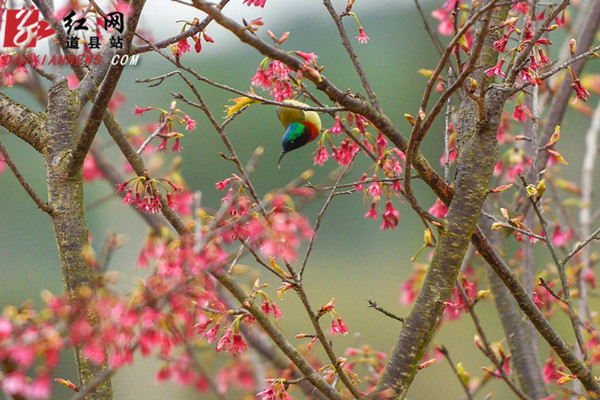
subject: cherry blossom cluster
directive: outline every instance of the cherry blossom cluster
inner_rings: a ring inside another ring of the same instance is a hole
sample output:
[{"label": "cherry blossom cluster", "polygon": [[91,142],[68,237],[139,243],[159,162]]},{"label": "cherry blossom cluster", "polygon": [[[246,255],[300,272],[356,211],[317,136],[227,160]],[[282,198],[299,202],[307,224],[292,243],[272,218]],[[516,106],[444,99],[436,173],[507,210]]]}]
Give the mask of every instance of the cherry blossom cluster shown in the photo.
[{"label": "cherry blossom cluster", "polygon": [[[264,58],[251,81],[253,86],[269,91],[276,101],[293,98],[295,96],[294,87],[301,88],[301,81],[303,74],[309,74],[320,80],[320,72],[324,69],[316,64],[318,56],[311,52],[293,51],[292,53],[299,57],[303,62],[301,69],[295,72],[280,61],[268,58]],[[369,39],[358,19],[355,13],[350,11],[354,2],[349,0],[345,15],[353,16],[358,26],[359,30],[359,34],[356,38],[360,44],[366,44]],[[268,35],[277,47],[281,46],[289,36],[289,32],[285,32],[279,37],[275,36],[270,30],[266,30]],[[259,26],[263,25],[262,19],[254,20],[247,24],[247,28],[252,32],[256,32]],[[264,7],[265,0],[243,0],[249,5]]]},{"label": "cherry blossom cluster", "polygon": [[[45,315],[41,315],[32,308],[32,304],[27,304],[19,308],[13,307],[5,307],[0,318],[0,362],[4,367],[4,374],[0,378],[0,387],[2,391],[12,396],[20,396],[33,399],[44,399],[49,397],[51,390],[52,375],[59,361],[61,351],[66,347],[65,332],[60,327],[56,320]],[[28,374],[31,370],[34,373],[32,377]]]},{"label": "cherry blossom cluster", "polygon": [[151,106],[143,108],[135,106],[133,114],[137,116],[140,116],[151,110],[159,110],[158,129],[151,137],[156,136],[162,139],[160,144],[155,149],[155,151],[159,151],[166,152],[168,147],[168,141],[174,138],[174,143],[169,150],[180,153],[183,148],[180,143],[180,140],[184,135],[176,130],[176,124],[185,125],[186,130],[191,131],[196,128],[196,121],[192,119],[186,114],[175,107],[177,105],[173,101],[170,112],[160,108]]},{"label": "cherry blossom cluster", "polygon": [[[297,257],[297,251],[302,238],[308,239],[312,237],[313,231],[307,219],[299,213],[290,208],[291,198],[287,195],[276,195],[269,199],[271,208],[265,215],[255,212],[249,213],[252,204],[243,187],[239,185],[232,184],[227,193],[222,199],[222,203],[230,203],[229,212],[231,219],[228,228],[224,230],[223,240],[227,243],[237,240],[241,240],[259,250],[265,257],[270,258],[278,257],[287,262],[294,262]],[[232,181],[239,183],[241,179],[236,174],[232,177],[216,183],[217,189],[225,191]]]},{"label": "cherry blossom cluster", "polygon": [[[173,255],[165,248],[161,260],[154,273],[138,284],[131,294],[125,296],[111,289],[108,275],[95,289],[84,287],[73,297],[59,297],[45,293],[46,308],[38,313],[28,304],[21,308],[9,307],[4,309],[0,318],[0,360],[3,366],[10,366],[0,378],[0,388],[9,395],[32,399],[49,399],[53,379],[75,390],[81,390],[67,379],[56,377],[55,372],[62,351],[69,347],[80,347],[82,356],[97,364],[106,363],[113,370],[132,363],[135,352],[145,357],[153,356],[165,362],[155,377],[159,381],[170,380],[177,384],[194,386],[201,391],[209,390],[208,381],[201,371],[193,366],[198,356],[189,350],[204,339],[198,330],[198,325],[209,320],[216,309],[228,313],[214,290],[215,286],[204,273],[193,277],[189,272],[188,261],[193,261],[193,251],[183,244],[171,250],[180,258],[163,259]],[[234,354],[247,348],[239,333],[239,323],[245,313],[236,318],[220,340],[216,348]],[[195,258],[210,258],[206,253]],[[209,260],[197,261],[208,265]]]},{"label": "cherry blossom cluster", "polygon": [[289,386],[285,379],[278,378],[280,379],[273,379],[269,380],[269,385],[267,389],[258,393],[257,397],[262,400],[291,400],[291,398],[287,391]]},{"label": "cherry blossom cluster", "polygon": [[[370,207],[364,217],[376,220],[380,217],[377,208],[385,198],[385,205],[382,217],[383,221],[379,229],[383,230],[394,229],[399,223],[399,213],[392,203],[392,198],[401,196],[403,190],[399,179],[402,175],[405,158],[404,153],[395,147],[390,147],[386,138],[379,132],[375,135],[366,129],[372,124],[360,114],[348,113],[346,118],[342,120],[341,116],[336,114],[334,126],[329,129],[325,130],[319,141],[314,160],[315,165],[323,165],[330,157],[326,144],[331,148],[333,159],[340,165],[348,165],[354,158],[360,149],[358,140],[364,149],[372,154],[376,159],[374,165],[366,171],[356,183],[355,188],[357,192],[363,192],[366,203],[370,203]],[[353,136],[346,136],[338,147],[333,143],[332,136],[339,136],[343,132],[342,121],[347,122]]]},{"label": "cherry blossom cluster", "polygon": [[[6,307],[0,317],[0,363],[11,366],[0,379],[0,388],[10,395],[33,399],[49,399],[53,379],[74,390],[81,390],[66,377],[55,377],[55,370],[62,351],[69,347],[79,347],[83,357],[97,364],[107,363],[110,368],[115,370],[132,363],[136,352],[145,357],[153,356],[164,362],[156,376],[157,381],[168,381],[206,391],[210,386],[203,368],[197,368],[200,356],[193,349],[206,343],[215,343],[215,350],[243,358],[234,368],[226,367],[216,374],[219,390],[224,393],[231,384],[247,389],[255,386],[250,365],[243,355],[248,348],[243,331],[254,327],[254,319],[245,309],[231,310],[216,292],[216,281],[209,273],[230,264],[231,257],[226,247],[234,239],[240,239],[268,254],[273,251],[284,257],[290,257],[289,241],[294,246],[302,229],[307,237],[312,231],[303,219],[286,205],[284,196],[275,196],[271,201],[268,216],[260,217],[239,202],[227,215],[228,220],[218,224],[222,229],[221,233],[210,238],[211,230],[205,229],[199,238],[184,236],[174,240],[167,232],[149,234],[139,259],[140,266],[154,269],[148,277],[140,281],[131,293],[123,295],[112,288],[113,279],[109,274],[98,280],[96,288],[82,287],[75,295],[59,297],[45,293],[46,308],[38,314],[29,303],[20,308]],[[249,295],[260,303],[262,312],[275,318],[282,318],[282,312],[265,289],[257,280]],[[322,309],[335,316],[340,333],[347,333],[346,327],[331,303]],[[276,384],[270,385],[260,396],[284,391]],[[239,218],[253,217],[251,227],[246,233]],[[285,238],[286,244],[268,244],[276,238]],[[265,250],[269,247],[284,246],[285,250]],[[128,181],[122,189],[129,185],[136,186],[136,182]]]},{"label": "cherry blossom cluster", "polygon": [[[269,58],[263,59],[251,81],[252,85],[268,91],[276,101],[281,101],[295,97],[296,93],[294,88],[300,88],[303,74],[309,74],[320,79],[320,71],[324,68],[318,66],[316,62],[318,56],[311,52],[309,53],[298,50],[291,53],[296,55],[303,63],[300,69],[296,72],[280,61]],[[279,37],[269,30],[266,31],[268,35],[277,47],[284,43],[289,36],[289,32],[285,32]],[[249,24],[260,25],[263,23],[258,23],[254,21]]]},{"label": "cherry blossom cluster", "polygon": [[374,350],[368,345],[364,345],[360,348],[347,348],[345,354],[348,360],[345,367],[350,371],[355,371],[362,367],[366,367],[369,372],[367,379],[368,386],[365,392],[370,393],[374,389],[385,366],[388,355],[382,352]]},{"label": "cherry blossom cluster", "polygon": [[329,332],[335,335],[339,333],[346,335],[348,334],[348,329],[340,316],[334,309],[335,308],[334,301],[333,297],[329,302],[321,307],[319,311],[319,316],[326,314],[330,315],[332,319],[332,325]]},{"label": "cherry blossom cluster", "polygon": [[292,80],[290,76],[293,72],[291,69],[281,62],[277,60],[272,60],[267,58],[262,62],[252,80],[252,85],[269,91],[276,101],[281,101],[292,98],[295,95],[292,87]]},{"label": "cherry blossom cluster", "polygon": [[[229,310],[223,311],[213,311],[213,315],[204,322],[196,325],[196,333],[202,337],[206,337],[208,343],[212,343],[216,341],[216,352],[226,351],[234,356],[243,353],[248,347],[242,335],[240,325],[244,322],[250,329],[254,321],[253,317],[247,312],[240,312],[233,319],[231,323],[227,322],[232,318],[233,313]],[[264,290],[268,285],[260,285],[256,280],[251,296],[252,298],[260,297],[262,300],[261,310],[267,315],[273,313],[275,319],[283,317],[281,311]],[[226,325],[227,327],[222,334],[221,332]],[[219,339],[217,341],[217,335],[221,335]]]},{"label": "cherry blossom cluster", "polygon": [[[540,7],[539,15],[531,16],[528,2],[522,1],[514,1],[509,16],[501,27],[505,29],[502,37],[494,42],[494,49],[502,56],[494,67],[488,69],[484,72],[490,77],[495,76],[506,79],[506,69],[505,64],[508,59],[509,68],[515,67],[513,63],[516,55],[529,46],[534,38],[535,23],[544,21],[547,17],[548,8]],[[536,39],[526,64],[519,66],[518,80],[514,84],[519,84],[527,82],[531,85],[543,85],[540,76],[553,62],[548,56],[548,51],[546,47],[552,45],[552,41],[546,37]],[[447,0],[441,7],[432,13],[433,17],[440,21],[437,31],[444,35],[455,35],[455,26],[454,13],[468,8],[464,0]],[[572,87],[575,93],[574,104],[581,100],[585,102],[589,98],[590,94],[582,84],[579,78],[571,68],[567,67]],[[546,28],[546,33],[564,27],[568,19],[564,9],[555,19],[553,24]],[[520,121],[531,116],[528,109],[518,101],[512,117]],[[460,47],[464,50],[470,50],[472,43],[472,37],[470,29],[465,36]],[[576,43],[573,38],[570,42],[570,52],[573,57],[576,50]],[[466,19],[466,13],[458,17],[458,29]]]},{"label": "cherry blossom cluster", "polygon": [[[314,160],[314,165],[323,165],[330,157],[325,142],[326,140],[332,151],[331,157],[340,165],[347,165],[351,162],[355,155],[359,150],[359,145],[349,137],[345,137],[337,147],[333,142],[331,136],[339,136],[343,131],[341,117],[336,114],[334,126],[332,128],[325,130],[322,136],[318,142],[318,146]],[[367,122],[365,118],[359,115],[352,113],[348,113],[347,121],[351,129],[354,124],[353,133],[362,135],[363,142],[372,149],[373,147],[370,141],[365,128]]]},{"label": "cherry blossom cluster", "polygon": [[153,214],[160,212],[164,206],[160,195],[165,194],[168,208],[172,209],[176,206],[173,193],[182,191],[181,189],[168,179],[162,178],[151,178],[147,172],[144,176],[139,176],[117,185],[117,192],[120,193],[126,191],[123,201],[124,206],[131,204],[141,212]]},{"label": "cherry blossom cluster", "polygon": [[[453,290],[449,301],[445,302],[446,307],[444,313],[444,317],[449,320],[460,319],[460,313],[467,313],[469,309],[468,305],[456,286]],[[478,291],[476,281],[468,281],[466,274],[473,276],[473,269],[469,267],[460,278],[461,285],[467,297],[467,300],[473,305],[478,301],[487,295],[488,291]]]},{"label": "cherry blossom cluster", "polygon": [[[200,53],[202,49],[202,39],[208,43],[214,43],[214,39],[210,36],[203,30],[197,34],[190,36],[194,44],[194,49],[196,53]],[[187,36],[175,44],[171,45],[170,48],[174,56],[179,58],[185,53],[190,51],[190,47]],[[191,22],[185,21],[182,27],[181,32],[183,34],[188,26],[192,27],[196,26],[200,24],[200,20],[198,18],[194,18]]]}]

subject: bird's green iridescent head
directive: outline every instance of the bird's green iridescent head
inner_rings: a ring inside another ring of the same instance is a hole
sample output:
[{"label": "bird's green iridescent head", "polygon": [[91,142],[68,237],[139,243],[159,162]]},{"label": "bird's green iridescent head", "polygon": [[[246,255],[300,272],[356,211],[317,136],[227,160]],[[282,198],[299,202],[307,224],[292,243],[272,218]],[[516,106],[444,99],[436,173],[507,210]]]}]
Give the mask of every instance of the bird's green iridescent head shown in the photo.
[{"label": "bird's green iridescent head", "polygon": [[[317,138],[321,129],[321,121],[318,113],[311,111],[305,111],[295,108],[277,107],[278,116],[283,125],[286,129],[282,139],[282,151],[279,157],[278,165],[284,155],[288,152],[303,146],[308,143]],[[306,104],[295,100],[285,100],[285,102],[291,104],[299,106],[307,106]]]},{"label": "bird's green iridescent head", "polygon": [[282,149],[286,151],[290,151],[300,147],[309,142],[310,136],[309,131],[305,125],[299,122],[295,122],[288,125],[287,129],[282,138]]},{"label": "bird's green iridescent head", "polygon": [[283,156],[288,152],[303,146],[317,137],[319,133],[319,131],[316,126],[308,121],[302,122],[294,122],[288,125],[282,139],[282,151],[279,157],[278,166]]}]

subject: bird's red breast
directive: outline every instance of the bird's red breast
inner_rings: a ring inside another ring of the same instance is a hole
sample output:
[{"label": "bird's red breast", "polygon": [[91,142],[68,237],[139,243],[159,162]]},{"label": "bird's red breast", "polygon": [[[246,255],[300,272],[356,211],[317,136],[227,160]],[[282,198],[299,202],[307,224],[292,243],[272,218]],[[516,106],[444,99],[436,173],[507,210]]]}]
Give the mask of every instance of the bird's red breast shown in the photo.
[{"label": "bird's red breast", "polygon": [[306,142],[309,142],[315,140],[318,136],[320,132],[319,128],[314,124],[309,121],[304,121],[302,124],[307,128],[307,132],[309,136],[309,140]]}]

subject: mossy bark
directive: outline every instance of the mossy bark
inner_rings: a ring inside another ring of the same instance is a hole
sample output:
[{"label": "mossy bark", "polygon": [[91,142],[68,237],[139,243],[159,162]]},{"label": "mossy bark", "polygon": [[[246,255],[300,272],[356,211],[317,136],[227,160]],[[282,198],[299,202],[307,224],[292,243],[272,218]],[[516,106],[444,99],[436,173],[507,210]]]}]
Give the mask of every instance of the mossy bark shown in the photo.
[{"label": "mossy bark", "polygon": [[[483,113],[480,112],[480,106],[467,96],[460,106],[457,133],[460,144],[460,152],[458,156],[454,195],[449,207],[444,226],[439,238],[435,252],[420,292],[400,334],[398,341],[372,398],[398,399],[404,398],[415,376],[424,353],[440,320],[454,285],[487,194],[494,167],[497,161],[498,145],[496,137],[502,111],[508,95],[504,88],[497,86],[487,87],[492,82],[482,72],[497,63],[497,53],[493,49],[492,44],[503,32],[497,29],[485,37],[480,57],[480,67],[471,75],[479,84]],[[508,8],[504,7],[494,17],[496,22],[505,19]],[[487,32],[487,27],[480,23],[474,37],[480,37],[482,32]]]},{"label": "mossy bark", "polygon": [[[68,89],[65,79],[51,87],[49,92],[48,117],[44,155],[47,173],[48,201],[53,207],[52,220],[62,272],[63,284],[66,295],[75,298],[94,291],[94,274],[83,258],[83,252],[88,244],[88,233],[84,213],[84,192],[82,167],[70,173],[68,167],[70,152],[74,144],[76,129],[76,122],[79,115],[79,102],[76,94]],[[80,384],[84,386],[103,370],[107,365],[98,365],[83,357],[81,346],[76,346],[75,353]],[[90,399],[107,400],[112,399],[112,388],[108,379],[86,398]]]},{"label": "mossy bark", "polygon": [[402,330],[395,349],[381,379],[386,385],[377,387],[378,393],[392,388],[394,396],[385,398],[403,398],[416,374],[418,366],[437,326],[445,307],[445,303],[449,298],[456,279],[485,198],[496,161],[498,148],[496,138],[498,124],[497,117],[493,123],[479,124],[469,143],[464,145],[459,162],[459,168],[455,183],[456,189],[446,217],[447,223],[439,238],[437,247],[421,290]]},{"label": "mossy bark", "polygon": [[0,126],[4,127],[17,136],[29,144],[39,152],[43,152],[43,142],[42,137],[45,131],[45,125],[47,121],[46,114],[42,113],[35,113],[26,107],[15,102],[2,93],[0,93]]},{"label": "mossy bark", "polygon": [[[487,273],[495,304],[505,333],[511,356],[511,363],[521,389],[530,399],[542,399],[548,396],[541,370],[537,349],[530,322],[524,318],[521,309],[501,279],[491,268],[487,268]],[[480,227],[489,233],[488,238],[497,248],[504,248],[497,245],[502,239],[497,231],[491,231],[491,223],[488,218],[480,217]]]}]

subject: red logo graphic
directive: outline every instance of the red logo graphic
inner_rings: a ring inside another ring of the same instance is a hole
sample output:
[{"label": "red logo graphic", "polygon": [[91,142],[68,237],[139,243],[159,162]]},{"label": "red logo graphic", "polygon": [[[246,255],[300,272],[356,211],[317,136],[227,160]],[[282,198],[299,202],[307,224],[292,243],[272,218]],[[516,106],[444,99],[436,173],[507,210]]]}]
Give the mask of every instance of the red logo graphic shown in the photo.
[{"label": "red logo graphic", "polygon": [[5,19],[5,34],[3,47],[35,47],[37,43],[37,39],[42,39],[54,34],[55,32],[46,21],[39,21],[40,12],[31,5],[31,8],[11,9],[6,10]]}]

